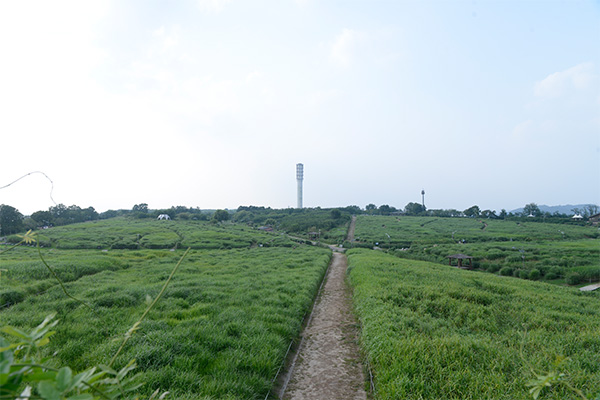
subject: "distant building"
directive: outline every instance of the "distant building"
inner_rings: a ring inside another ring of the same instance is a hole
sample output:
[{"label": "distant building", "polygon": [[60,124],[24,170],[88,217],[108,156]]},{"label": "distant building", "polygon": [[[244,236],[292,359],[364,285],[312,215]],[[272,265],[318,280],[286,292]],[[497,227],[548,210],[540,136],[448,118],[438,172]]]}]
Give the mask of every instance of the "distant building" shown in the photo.
[{"label": "distant building", "polygon": [[157,219],[160,220],[169,220],[171,219],[169,215],[167,214],[160,214]]},{"label": "distant building", "polygon": [[600,213],[593,215],[589,217],[588,221],[593,225],[598,225],[600,222]]}]

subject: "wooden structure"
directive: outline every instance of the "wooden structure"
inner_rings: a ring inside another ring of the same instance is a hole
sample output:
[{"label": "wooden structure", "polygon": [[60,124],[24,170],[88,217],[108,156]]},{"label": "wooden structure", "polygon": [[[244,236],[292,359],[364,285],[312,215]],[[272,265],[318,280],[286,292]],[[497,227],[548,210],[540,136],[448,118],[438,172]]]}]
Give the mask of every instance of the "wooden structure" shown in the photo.
[{"label": "wooden structure", "polygon": [[[449,260],[449,265],[452,266],[457,266],[458,268],[465,269],[469,269],[469,270],[473,268],[473,264],[472,263],[473,257],[471,256],[466,255],[462,254],[456,254],[448,256]],[[457,265],[453,265],[453,260],[457,260]],[[465,260],[467,261],[462,261]]]}]

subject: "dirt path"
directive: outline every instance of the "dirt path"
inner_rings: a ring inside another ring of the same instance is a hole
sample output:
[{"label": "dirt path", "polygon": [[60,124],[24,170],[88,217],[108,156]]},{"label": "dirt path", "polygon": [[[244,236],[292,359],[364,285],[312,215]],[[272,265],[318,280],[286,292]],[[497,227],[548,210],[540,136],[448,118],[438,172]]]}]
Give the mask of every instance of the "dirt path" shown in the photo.
[{"label": "dirt path", "polygon": [[345,282],[347,263],[346,255],[334,251],[333,260],[309,324],[303,333],[303,339],[299,349],[296,363],[291,372],[291,378],[282,398],[286,400],[330,400],[339,399],[350,400],[354,399],[366,400],[367,396],[364,387],[365,379],[360,359],[357,340],[358,334],[358,326],[352,312],[351,293]]},{"label": "dirt path", "polygon": [[352,217],[348,231],[346,240],[349,242],[353,242],[354,240],[354,236],[356,221],[356,216],[352,216]]}]

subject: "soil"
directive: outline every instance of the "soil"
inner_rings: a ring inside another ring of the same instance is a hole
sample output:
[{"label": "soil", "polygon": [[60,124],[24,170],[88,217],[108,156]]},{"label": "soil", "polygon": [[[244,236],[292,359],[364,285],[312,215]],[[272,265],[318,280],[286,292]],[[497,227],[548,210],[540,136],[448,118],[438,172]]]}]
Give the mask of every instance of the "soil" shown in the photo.
[{"label": "soil", "polygon": [[[358,325],[352,311],[351,292],[346,283],[347,258],[342,252],[335,251],[326,280],[313,311],[312,317],[303,333],[296,360],[291,369],[291,378],[282,398],[286,400],[308,400],[357,399],[366,400],[365,382],[358,344]],[[354,227],[352,222],[349,232]]]}]

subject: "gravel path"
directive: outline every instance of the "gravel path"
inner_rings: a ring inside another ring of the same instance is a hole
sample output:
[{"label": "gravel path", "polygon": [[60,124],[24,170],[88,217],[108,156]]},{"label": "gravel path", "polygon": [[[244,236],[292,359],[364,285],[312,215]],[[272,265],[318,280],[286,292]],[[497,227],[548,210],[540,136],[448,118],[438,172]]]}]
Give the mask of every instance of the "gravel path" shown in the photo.
[{"label": "gravel path", "polygon": [[366,400],[365,381],[357,340],[358,334],[358,326],[352,312],[351,292],[345,281],[347,265],[346,255],[334,251],[332,262],[323,288],[313,312],[312,319],[303,333],[303,338],[289,384],[283,396],[284,400],[330,400],[339,399],[350,400],[354,399]]}]

